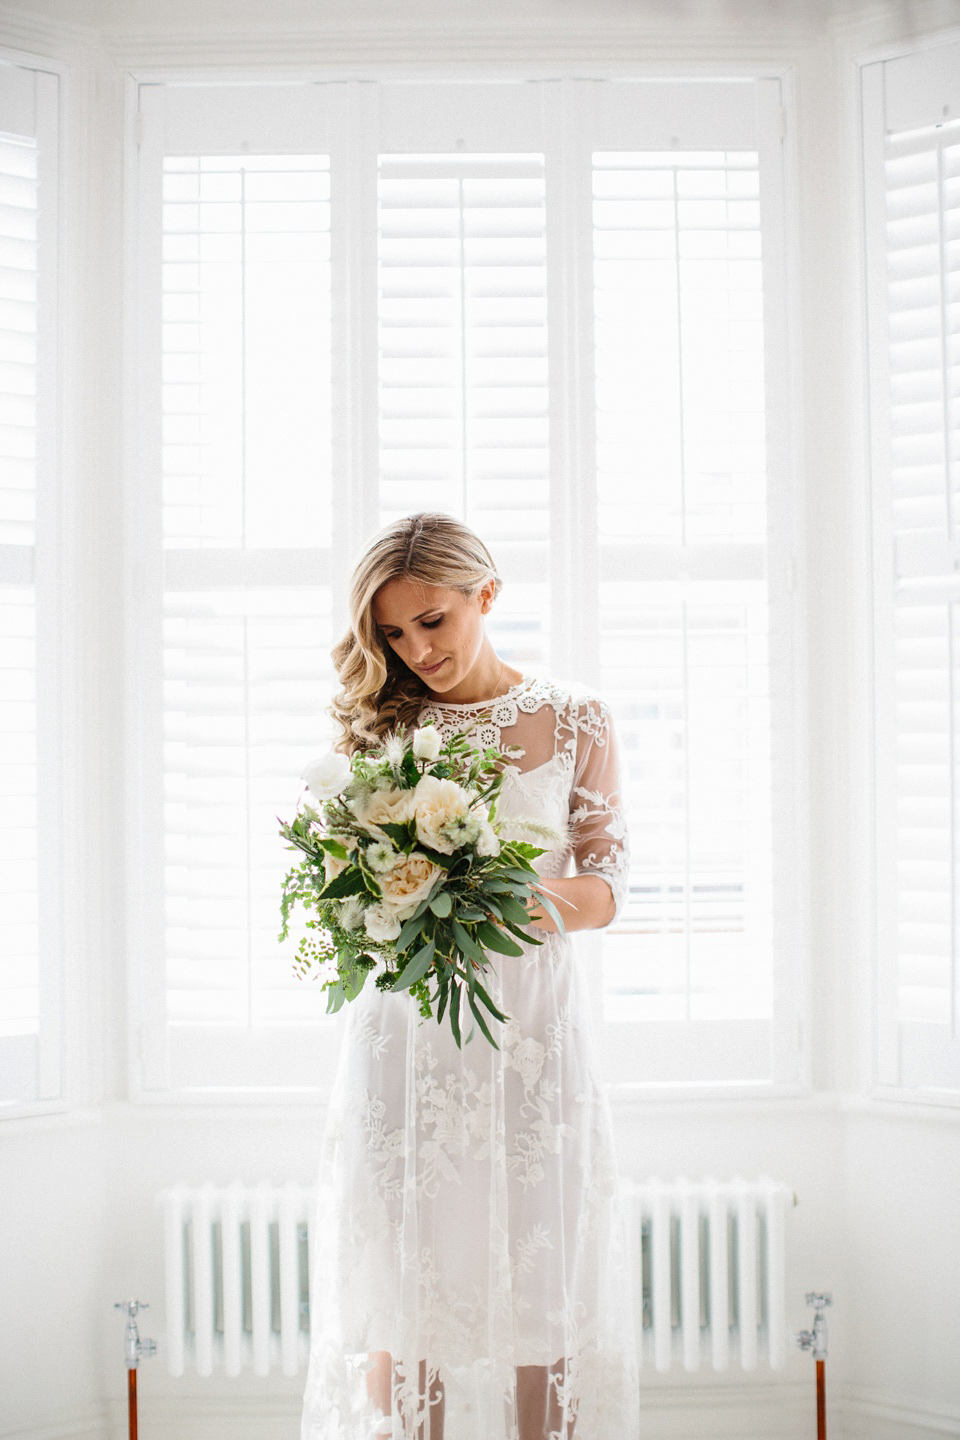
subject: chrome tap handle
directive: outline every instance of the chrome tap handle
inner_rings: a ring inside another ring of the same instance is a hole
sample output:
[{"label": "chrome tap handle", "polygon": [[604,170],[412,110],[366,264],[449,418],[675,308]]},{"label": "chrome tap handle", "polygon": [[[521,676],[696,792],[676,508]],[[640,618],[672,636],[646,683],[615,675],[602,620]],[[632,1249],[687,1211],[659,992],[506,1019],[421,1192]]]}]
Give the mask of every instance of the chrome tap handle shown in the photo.
[{"label": "chrome tap handle", "polygon": [[806,1303],[814,1307],[815,1312],[812,1330],[799,1332],[796,1338],[798,1346],[803,1350],[811,1350],[814,1360],[825,1361],[828,1355],[828,1336],[824,1310],[832,1304],[831,1293],[807,1292]]},{"label": "chrome tap handle", "polygon": [[124,1340],[125,1344],[125,1362],[128,1370],[137,1368],[140,1359],[150,1357],[156,1353],[156,1342],[151,1339],[140,1340],[136,1318],[139,1311],[149,1308],[149,1303],[133,1299],[114,1303],[114,1308],[125,1311],[127,1315]]}]

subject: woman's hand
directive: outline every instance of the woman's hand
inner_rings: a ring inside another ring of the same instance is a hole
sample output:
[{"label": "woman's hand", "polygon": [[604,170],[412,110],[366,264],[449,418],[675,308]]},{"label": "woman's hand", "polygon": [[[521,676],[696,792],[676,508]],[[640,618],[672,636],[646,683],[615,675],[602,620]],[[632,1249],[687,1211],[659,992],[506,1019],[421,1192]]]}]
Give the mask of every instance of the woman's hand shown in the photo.
[{"label": "woman's hand", "polygon": [[[534,889],[546,895],[553,903],[562,918],[567,931],[601,928],[613,921],[615,904],[610,886],[599,875],[580,875],[571,877],[545,880],[537,884]],[[555,934],[558,928],[552,916],[532,900],[527,905],[530,922],[534,927]]]}]

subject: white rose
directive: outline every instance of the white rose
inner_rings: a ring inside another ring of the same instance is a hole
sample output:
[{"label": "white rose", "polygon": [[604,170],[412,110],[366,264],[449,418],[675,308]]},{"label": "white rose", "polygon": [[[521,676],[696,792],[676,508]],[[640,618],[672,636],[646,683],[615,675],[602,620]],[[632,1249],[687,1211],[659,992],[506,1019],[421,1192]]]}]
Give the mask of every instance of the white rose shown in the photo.
[{"label": "white rose", "polygon": [[457,847],[456,842],[444,830],[451,821],[467,816],[470,806],[468,794],[456,782],[427,775],[421,778],[413,792],[415,799],[417,834],[422,844],[443,854],[452,854]]},{"label": "white rose", "polygon": [[378,877],[383,897],[382,904],[401,921],[409,918],[417,907],[428,895],[442,872],[440,868],[418,851],[402,857],[388,873]]},{"label": "white rose", "polygon": [[435,761],[439,756],[442,746],[442,738],[433,724],[427,724],[416,729],[413,734],[412,747],[413,753],[416,758],[429,762]]},{"label": "white rose", "polygon": [[347,784],[351,775],[350,761],[346,756],[337,752],[330,753],[308,764],[301,773],[301,778],[313,795],[322,800],[329,800],[340,794]]},{"label": "white rose", "polygon": [[375,942],[385,942],[394,940],[399,936],[402,926],[394,911],[381,902],[377,902],[366,909],[364,913],[364,926],[369,937]]},{"label": "white rose", "polygon": [[496,856],[500,854],[501,843],[489,821],[485,819],[480,822],[479,835],[476,842],[476,853],[481,856]]},{"label": "white rose", "polygon": [[387,824],[404,824],[413,818],[415,790],[392,787],[388,789],[379,789],[364,797],[359,813],[363,823],[374,828]]}]

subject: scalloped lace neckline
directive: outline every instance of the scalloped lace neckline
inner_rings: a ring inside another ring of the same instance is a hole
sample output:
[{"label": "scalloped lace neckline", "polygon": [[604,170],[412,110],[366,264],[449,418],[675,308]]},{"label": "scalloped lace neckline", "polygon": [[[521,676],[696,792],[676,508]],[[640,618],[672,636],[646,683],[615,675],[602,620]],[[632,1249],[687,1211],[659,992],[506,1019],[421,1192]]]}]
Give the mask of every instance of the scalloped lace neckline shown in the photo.
[{"label": "scalloped lace neckline", "polygon": [[464,712],[476,710],[484,710],[507,701],[515,699],[527,688],[534,683],[535,677],[524,676],[506,691],[499,695],[475,702],[448,702],[427,696],[424,708],[442,711]]}]

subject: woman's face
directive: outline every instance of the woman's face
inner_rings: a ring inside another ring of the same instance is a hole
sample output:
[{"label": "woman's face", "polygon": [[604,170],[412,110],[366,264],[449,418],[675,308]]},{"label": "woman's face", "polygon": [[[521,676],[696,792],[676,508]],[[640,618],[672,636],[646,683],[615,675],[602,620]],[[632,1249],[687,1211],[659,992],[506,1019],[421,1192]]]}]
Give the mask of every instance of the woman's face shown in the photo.
[{"label": "woman's face", "polygon": [[486,638],[483,617],[489,610],[494,596],[494,582],[490,580],[469,596],[457,590],[430,585],[404,577],[388,581],[377,591],[372,604],[373,617],[384,640],[408,668],[421,677],[430,690],[440,694],[456,689],[469,679],[488,657],[489,643]]}]

